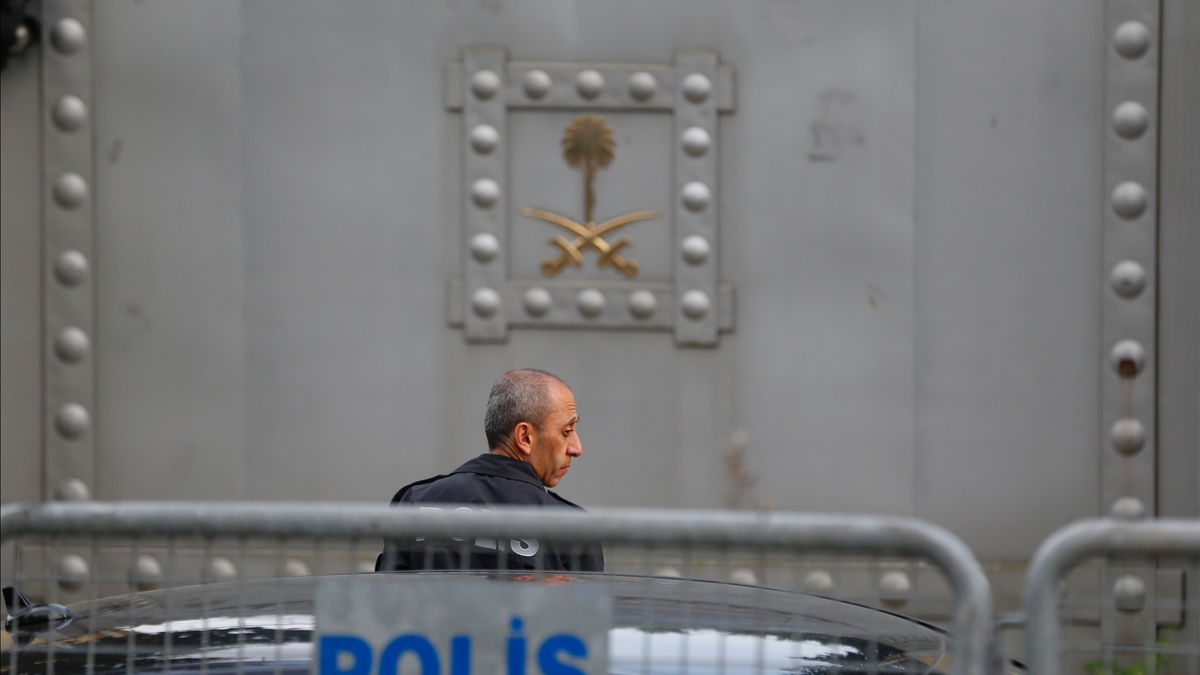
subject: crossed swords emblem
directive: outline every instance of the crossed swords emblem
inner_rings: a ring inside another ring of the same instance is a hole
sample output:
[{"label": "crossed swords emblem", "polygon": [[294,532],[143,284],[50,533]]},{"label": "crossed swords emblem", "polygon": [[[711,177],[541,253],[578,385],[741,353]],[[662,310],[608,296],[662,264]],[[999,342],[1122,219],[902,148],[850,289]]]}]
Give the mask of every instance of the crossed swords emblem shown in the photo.
[{"label": "crossed swords emblem", "polygon": [[595,172],[611,163],[615,146],[611,129],[603,119],[590,115],[584,115],[574,119],[565,131],[563,139],[564,157],[570,166],[584,170],[584,188],[585,222],[581,223],[562,215],[539,209],[521,208],[519,214],[547,221],[577,235],[572,241],[558,234],[548,241],[562,250],[557,256],[543,261],[542,270],[547,277],[559,273],[568,263],[579,268],[583,263],[583,252],[594,247],[599,253],[598,267],[610,266],[627,277],[634,277],[638,271],[638,262],[621,255],[620,250],[632,244],[628,238],[622,237],[610,243],[603,236],[633,222],[660,217],[660,211],[639,211],[618,216],[597,224],[593,221]]}]

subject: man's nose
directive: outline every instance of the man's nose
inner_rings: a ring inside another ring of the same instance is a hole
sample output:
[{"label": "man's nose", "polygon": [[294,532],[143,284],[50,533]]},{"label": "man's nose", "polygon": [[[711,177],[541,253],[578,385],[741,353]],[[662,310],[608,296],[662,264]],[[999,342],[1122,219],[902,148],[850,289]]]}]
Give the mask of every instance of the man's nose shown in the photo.
[{"label": "man's nose", "polygon": [[568,448],[568,455],[575,457],[581,456],[582,452],[581,442],[579,438],[578,431],[573,435],[572,442]]}]

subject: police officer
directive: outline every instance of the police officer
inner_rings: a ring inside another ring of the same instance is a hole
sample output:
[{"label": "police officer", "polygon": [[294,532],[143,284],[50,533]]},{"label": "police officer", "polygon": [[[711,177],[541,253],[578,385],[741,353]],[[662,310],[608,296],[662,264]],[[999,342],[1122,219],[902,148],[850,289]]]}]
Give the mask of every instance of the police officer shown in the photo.
[{"label": "police officer", "polygon": [[[493,385],[487,405],[484,425],[490,451],[470,460],[451,473],[413,483],[398,490],[391,504],[430,506],[435,505],[534,505],[552,508],[584,509],[546,489],[557,485],[583,450],[575,427],[579,419],[572,391],[560,378],[541,370],[524,369],[507,372]],[[477,538],[470,548],[468,565],[462,562],[462,543],[427,541],[423,538],[404,542],[390,542],[377,560],[376,570],[487,569],[570,571],[603,571],[603,556],[599,546],[554,547],[534,540],[499,541]]]}]

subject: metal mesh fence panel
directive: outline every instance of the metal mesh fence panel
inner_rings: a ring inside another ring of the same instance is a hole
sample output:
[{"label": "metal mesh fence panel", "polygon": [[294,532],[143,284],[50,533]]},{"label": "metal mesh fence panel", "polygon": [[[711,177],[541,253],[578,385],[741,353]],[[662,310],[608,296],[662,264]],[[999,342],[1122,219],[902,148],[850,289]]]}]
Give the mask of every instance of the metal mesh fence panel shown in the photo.
[{"label": "metal mesh fence panel", "polygon": [[[858,516],[622,510],[585,514],[523,509],[445,511],[351,505],[236,503],[60,503],[33,509],[4,507],[2,584],[21,590],[32,606],[13,598],[0,666],[3,673],[218,672],[313,672],[314,591],[330,575],[374,575],[378,564],[399,584],[422,578],[481,578],[502,582],[561,585],[585,581],[605,584],[614,604],[608,654],[609,672],[624,675],[764,675],[768,673],[939,673],[982,675],[989,669],[991,596],[982,571],[964,544],[946,531],[915,519]],[[587,560],[603,548],[604,574],[593,571]],[[902,616],[900,612],[939,619],[945,630]],[[418,672],[412,664],[401,663],[401,675]]]},{"label": "metal mesh fence panel", "polygon": [[1200,656],[1197,622],[1200,599],[1195,588],[1200,568],[1200,520],[1149,520],[1141,522],[1109,519],[1079,521],[1058,531],[1044,542],[1031,562],[1025,590],[1027,617],[1026,640],[1030,671],[1036,675],[1197,675]]}]

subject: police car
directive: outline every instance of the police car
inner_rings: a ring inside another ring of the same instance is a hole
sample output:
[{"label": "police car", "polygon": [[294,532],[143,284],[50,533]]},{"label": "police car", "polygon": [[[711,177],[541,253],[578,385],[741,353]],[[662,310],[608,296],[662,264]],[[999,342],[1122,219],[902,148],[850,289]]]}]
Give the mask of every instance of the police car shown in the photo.
[{"label": "police car", "polygon": [[893,613],[815,595],[729,583],[622,575],[439,572],[433,573],[336,575],[225,583],[145,592],[65,606],[23,604],[18,593],[10,600],[7,627],[12,635],[0,659],[0,673],[315,673],[319,675],[733,675],[853,673],[941,673],[949,670],[955,645],[946,633],[934,626]]}]

